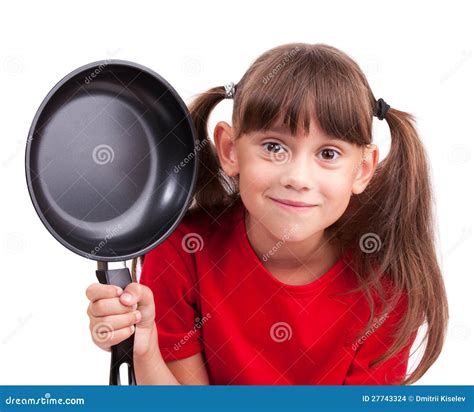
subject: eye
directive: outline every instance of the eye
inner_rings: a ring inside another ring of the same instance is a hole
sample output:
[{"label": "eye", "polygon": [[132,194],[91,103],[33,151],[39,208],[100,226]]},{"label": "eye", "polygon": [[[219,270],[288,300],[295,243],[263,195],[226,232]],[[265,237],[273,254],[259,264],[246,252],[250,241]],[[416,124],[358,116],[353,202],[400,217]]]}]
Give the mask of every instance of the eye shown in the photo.
[{"label": "eye", "polygon": [[[278,150],[284,147],[278,143],[274,142],[267,142],[262,144],[262,145],[265,149],[265,151],[274,153],[278,153]],[[266,150],[266,147],[269,147],[270,145],[270,150]]]},{"label": "eye", "polygon": [[324,149],[320,152],[323,156],[323,160],[327,160],[329,161],[336,160],[339,155],[340,157],[340,153],[333,149],[328,148]]}]

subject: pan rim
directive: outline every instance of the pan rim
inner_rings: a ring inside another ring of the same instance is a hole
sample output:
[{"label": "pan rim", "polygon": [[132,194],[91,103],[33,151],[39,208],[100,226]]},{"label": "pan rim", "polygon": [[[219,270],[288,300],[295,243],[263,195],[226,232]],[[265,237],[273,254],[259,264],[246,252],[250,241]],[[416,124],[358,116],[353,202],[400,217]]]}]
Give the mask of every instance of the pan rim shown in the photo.
[{"label": "pan rim", "polygon": [[[166,240],[181,222],[187,211],[193,198],[198,172],[199,154],[196,149],[197,134],[189,110],[181,97],[168,81],[151,69],[145,66],[131,61],[118,59],[106,59],[89,63],[81,66],[70,72],[54,85],[43,100],[36,111],[31,125],[29,129],[25,153],[25,174],[28,192],[36,212],[43,224],[54,238],[65,247],[75,253],[91,260],[107,262],[119,262],[129,260],[142,255],[148,252]],[[87,70],[104,64],[107,65],[120,65],[137,69],[150,75],[163,84],[165,88],[169,91],[181,109],[192,134],[194,145],[194,161],[192,177],[190,184],[190,188],[184,204],[173,223],[163,236],[146,247],[134,253],[117,256],[102,256],[99,254],[92,254],[80,249],[73,245],[57,233],[44,216],[34,193],[30,168],[31,160],[31,142],[36,129],[38,121],[46,106],[59,89],[64,85],[72,78],[78,74]]]}]

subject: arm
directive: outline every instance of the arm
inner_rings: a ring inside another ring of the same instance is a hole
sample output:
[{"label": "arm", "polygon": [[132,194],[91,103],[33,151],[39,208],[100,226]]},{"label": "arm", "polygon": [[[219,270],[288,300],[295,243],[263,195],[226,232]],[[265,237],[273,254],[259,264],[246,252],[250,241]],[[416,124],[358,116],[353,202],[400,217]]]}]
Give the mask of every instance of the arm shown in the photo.
[{"label": "arm", "polygon": [[141,356],[134,355],[134,368],[137,385],[209,385],[209,380],[202,354],[198,353],[194,355],[184,359],[170,361],[165,363],[158,347],[156,326],[155,325],[152,341],[156,343],[151,346],[150,351]]},{"label": "arm", "polygon": [[[196,327],[196,319],[200,317],[200,313],[198,309],[200,299],[197,274],[192,254],[183,250],[182,243],[183,234],[193,230],[189,228],[181,229],[186,223],[182,223],[165,241],[146,254],[140,277],[140,282],[152,289],[155,306],[155,329],[151,340],[153,344],[147,344],[149,354],[140,359],[135,356],[135,366],[137,382],[141,384],[208,385],[209,379],[202,353],[204,349],[202,341],[202,331],[200,327]],[[176,349],[176,345],[183,338],[187,339],[185,345],[181,345]]]},{"label": "arm", "polygon": [[198,353],[190,357],[178,360],[174,360],[166,363],[169,369],[182,385],[209,385],[209,379],[202,354]]}]

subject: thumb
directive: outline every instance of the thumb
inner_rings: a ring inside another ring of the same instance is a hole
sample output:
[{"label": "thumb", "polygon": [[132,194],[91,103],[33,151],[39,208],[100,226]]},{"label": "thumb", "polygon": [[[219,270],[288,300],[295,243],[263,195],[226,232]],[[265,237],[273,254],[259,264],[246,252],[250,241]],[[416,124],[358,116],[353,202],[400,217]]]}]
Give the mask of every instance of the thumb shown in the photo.
[{"label": "thumb", "polygon": [[132,306],[137,304],[137,309],[141,314],[141,320],[136,324],[137,328],[143,327],[144,328],[150,328],[154,327],[155,311],[154,299],[152,290],[146,286],[133,281],[132,283],[128,284],[120,296],[120,302],[126,306]]}]

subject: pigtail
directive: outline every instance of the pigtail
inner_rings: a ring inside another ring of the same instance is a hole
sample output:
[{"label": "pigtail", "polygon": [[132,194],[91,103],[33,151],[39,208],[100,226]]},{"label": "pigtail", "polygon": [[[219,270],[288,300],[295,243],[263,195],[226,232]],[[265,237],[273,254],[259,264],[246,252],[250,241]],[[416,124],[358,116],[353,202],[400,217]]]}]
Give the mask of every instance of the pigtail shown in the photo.
[{"label": "pigtail", "polygon": [[[351,227],[359,229],[358,233],[352,233],[352,244],[356,240],[357,246],[353,249],[355,273],[368,275],[359,281],[368,299],[372,315],[364,335],[373,323],[374,300],[371,295],[366,293],[372,286],[383,298],[384,305],[381,312],[385,313],[395,306],[404,292],[407,298],[407,312],[398,325],[396,339],[384,356],[374,361],[373,366],[380,364],[403,348],[424,320],[428,326],[422,343],[426,341],[426,349],[417,368],[404,383],[409,384],[419,379],[431,366],[439,356],[445,339],[448,319],[448,302],[441,271],[436,258],[434,225],[432,213],[433,198],[428,164],[424,148],[416,130],[414,117],[410,114],[390,108],[385,116],[389,126],[392,140],[390,152],[384,160],[380,162],[371,181],[364,192],[354,197],[342,223],[350,221]],[[392,288],[387,300],[380,281],[386,274]]]},{"label": "pigtail", "polygon": [[199,95],[191,104],[189,108],[193,122],[195,126],[197,138],[197,150],[199,150],[198,160],[199,159],[197,180],[194,198],[195,203],[191,207],[191,211],[198,209],[204,209],[211,214],[217,208],[221,208],[226,207],[232,204],[236,198],[235,194],[238,190],[237,179],[226,176],[221,167],[219,161],[215,148],[208,136],[208,124],[209,116],[212,110],[219,102],[225,98],[225,88],[221,86],[213,88]]},{"label": "pigtail", "polygon": [[[212,88],[198,95],[189,106],[189,111],[196,133],[195,153],[197,154],[198,164],[198,168],[197,179],[191,203],[186,215],[202,208],[212,215],[218,210],[225,208],[233,204],[239,198],[238,191],[238,178],[226,176],[221,167],[219,161],[215,148],[208,135],[208,121],[211,112],[217,104],[225,98],[225,87],[221,86]],[[133,258],[131,266],[132,278],[135,282],[137,278],[137,270],[138,262],[140,262],[140,267],[143,267],[144,259],[144,255],[137,258]]]}]

